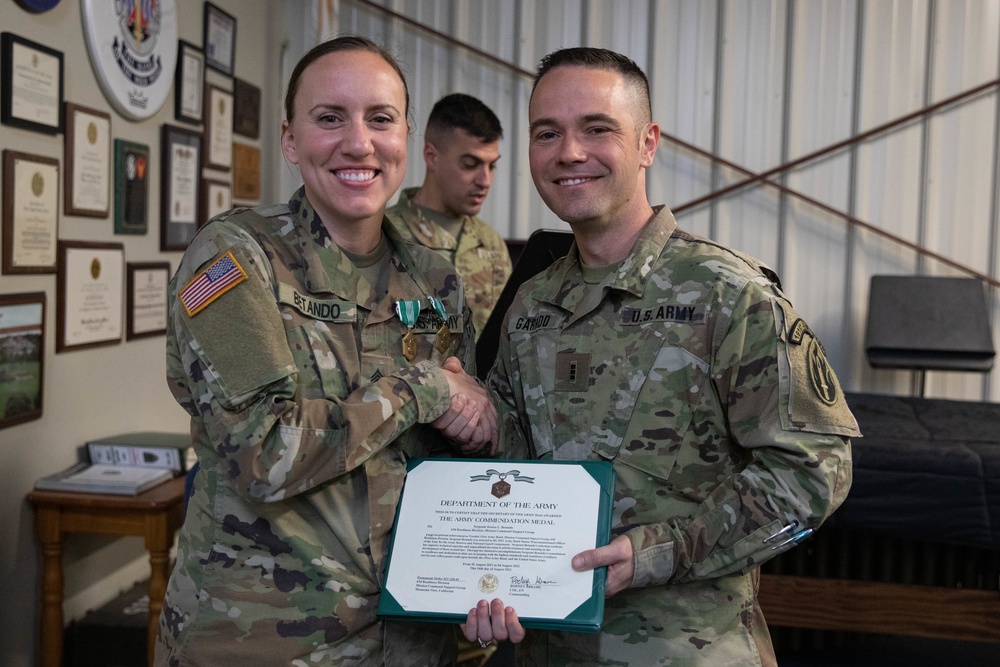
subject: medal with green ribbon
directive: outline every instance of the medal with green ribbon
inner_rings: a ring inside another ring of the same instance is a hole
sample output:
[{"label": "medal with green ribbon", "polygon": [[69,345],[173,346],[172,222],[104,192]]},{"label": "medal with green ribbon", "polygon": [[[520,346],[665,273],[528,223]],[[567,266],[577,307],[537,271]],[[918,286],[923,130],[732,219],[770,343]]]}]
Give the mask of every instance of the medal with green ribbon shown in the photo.
[{"label": "medal with green ribbon", "polygon": [[442,320],[442,325],[436,333],[434,346],[441,355],[446,354],[450,347],[451,341],[451,333],[447,323],[448,319],[443,302],[439,299],[432,296],[427,297],[433,309]]},{"label": "medal with green ribbon", "polygon": [[411,362],[416,358],[417,352],[417,340],[412,331],[418,320],[421,310],[421,300],[400,300],[395,302],[395,311],[397,315],[407,328],[407,332],[402,336],[402,352],[405,358]]}]

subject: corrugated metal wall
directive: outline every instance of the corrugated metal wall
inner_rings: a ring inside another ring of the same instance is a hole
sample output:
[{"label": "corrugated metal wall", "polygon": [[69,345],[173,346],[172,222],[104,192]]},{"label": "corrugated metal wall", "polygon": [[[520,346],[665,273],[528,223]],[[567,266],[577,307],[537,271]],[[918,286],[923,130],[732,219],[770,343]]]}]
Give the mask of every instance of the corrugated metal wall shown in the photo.
[{"label": "corrugated metal wall", "polygon": [[[540,57],[560,47],[585,45],[611,48],[631,56],[651,77],[654,116],[666,134],[719,156],[746,171],[723,166],[664,137],[648,178],[651,201],[677,208],[714,190],[822,150],[997,78],[1000,74],[1000,0],[313,0],[314,41],[350,31],[377,38],[397,53],[409,77],[414,127],[406,185],[419,184],[424,173],[420,155],[425,119],[435,99],[456,90],[477,96],[494,109],[504,125],[501,164],[482,216],[509,238],[525,238],[538,227],[564,228],[535,194],[527,165],[526,112],[530,81],[515,69],[533,71]],[[989,86],[979,94],[771,177],[774,181],[996,280],[1000,250],[997,86]],[[797,308],[819,334],[846,390],[910,394],[913,377],[908,371],[871,370],[863,354],[869,276],[880,273],[963,275],[958,271],[759,182],[678,214],[681,226],[757,256],[775,268]],[[1000,401],[1000,372],[987,375],[928,372],[926,396]],[[382,7],[511,63],[508,69],[384,12]],[[1000,330],[1000,289],[987,287],[994,331]],[[292,63],[301,52],[292,48],[287,55]]]}]

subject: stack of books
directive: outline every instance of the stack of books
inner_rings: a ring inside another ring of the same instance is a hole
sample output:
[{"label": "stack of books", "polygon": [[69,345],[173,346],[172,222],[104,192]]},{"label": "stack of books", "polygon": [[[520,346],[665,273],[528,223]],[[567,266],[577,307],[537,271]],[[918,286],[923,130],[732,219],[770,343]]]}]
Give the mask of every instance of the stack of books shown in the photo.
[{"label": "stack of books", "polygon": [[188,435],[149,432],[128,434],[99,439],[88,442],[86,447],[89,461],[81,462],[64,470],[37,480],[35,484],[35,489],[125,495],[135,495],[188,471],[196,459]]}]

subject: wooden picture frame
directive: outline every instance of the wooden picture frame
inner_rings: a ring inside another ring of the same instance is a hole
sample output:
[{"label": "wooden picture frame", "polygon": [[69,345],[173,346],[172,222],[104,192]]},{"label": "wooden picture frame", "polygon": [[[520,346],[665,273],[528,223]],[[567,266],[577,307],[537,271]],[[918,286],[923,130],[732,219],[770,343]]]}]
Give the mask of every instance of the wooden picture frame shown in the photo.
[{"label": "wooden picture frame", "polygon": [[147,262],[135,263],[129,262],[126,266],[126,340],[132,340],[163,335],[166,333],[168,313],[168,285],[170,277],[170,264],[166,262]]},{"label": "wooden picture frame", "polygon": [[233,208],[232,188],[229,182],[212,179],[202,178],[201,209],[199,228],[217,215]]},{"label": "wooden picture frame", "polygon": [[203,156],[205,168],[223,171],[228,171],[232,168],[233,156],[233,93],[215,85],[206,85],[204,117],[205,125],[205,138]]},{"label": "wooden picture frame", "polygon": [[234,70],[236,30],[237,22],[236,18],[211,2],[205,2],[203,28],[204,32],[203,41],[206,66],[216,70],[227,76],[233,76]]},{"label": "wooden picture frame", "polygon": [[164,125],[161,130],[161,196],[160,251],[185,250],[198,228],[199,202],[201,171],[202,135],[196,132],[176,126]]},{"label": "wooden picture frame", "polygon": [[4,274],[35,273],[57,273],[57,246],[60,199],[59,195],[60,179],[58,159],[4,149],[2,153],[2,270]]},{"label": "wooden picture frame", "polygon": [[0,429],[39,419],[43,412],[44,382],[46,293],[41,292],[0,295]]},{"label": "wooden picture frame", "polygon": [[178,121],[196,125],[200,125],[203,121],[205,57],[203,51],[198,47],[184,40],[178,40],[178,60],[175,75],[175,117]]},{"label": "wooden picture frame", "polygon": [[258,139],[260,132],[260,108],[261,90],[256,86],[237,78],[234,81],[234,112],[233,129],[235,133],[254,139]]},{"label": "wooden picture frame", "polygon": [[57,280],[57,312],[56,353],[119,344],[122,338],[122,311],[124,283],[124,249],[123,244],[74,241],[59,241],[59,266]]},{"label": "wooden picture frame", "polygon": [[261,151],[257,147],[241,144],[233,144],[233,198],[238,201],[258,201],[261,195],[260,184],[260,165]]},{"label": "wooden picture frame", "polygon": [[24,129],[54,135],[62,131],[62,113],[64,86],[63,53],[44,45],[23,38],[7,31],[0,34],[0,123]]},{"label": "wooden picture frame", "polygon": [[115,191],[114,202],[115,209],[114,222],[114,233],[142,235],[148,233],[148,211],[150,163],[150,151],[147,145],[115,138],[114,145],[114,169],[115,173],[114,182]]},{"label": "wooden picture frame", "polygon": [[103,218],[108,216],[110,209],[112,151],[111,128],[111,118],[109,113],[66,102],[65,110],[63,210],[66,215]]}]

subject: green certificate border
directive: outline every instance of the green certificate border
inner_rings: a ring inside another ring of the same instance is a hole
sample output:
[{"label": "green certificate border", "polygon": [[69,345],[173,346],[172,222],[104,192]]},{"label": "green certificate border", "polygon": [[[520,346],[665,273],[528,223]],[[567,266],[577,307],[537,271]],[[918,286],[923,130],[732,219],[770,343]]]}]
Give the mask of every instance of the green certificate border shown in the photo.
[{"label": "green certificate border", "polygon": [[[516,465],[521,464],[544,465],[572,465],[582,467],[600,486],[600,493],[595,542],[596,548],[609,544],[615,481],[615,473],[612,463],[605,461],[555,461],[488,459],[452,459],[422,458],[409,461],[407,467],[408,472],[427,461],[441,462],[482,463],[493,465]],[[563,619],[528,617],[518,617],[525,628],[531,628],[580,632],[599,632],[603,621],[605,601],[604,595],[607,567],[602,567],[595,570],[591,597]],[[384,583],[377,612],[380,618],[395,620],[426,621],[460,623],[466,621],[466,614],[423,612],[407,612],[385,588]],[[397,509],[383,582],[387,581],[395,543],[395,528],[401,506],[405,498],[405,483]]]}]

